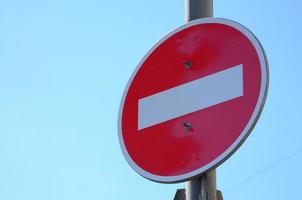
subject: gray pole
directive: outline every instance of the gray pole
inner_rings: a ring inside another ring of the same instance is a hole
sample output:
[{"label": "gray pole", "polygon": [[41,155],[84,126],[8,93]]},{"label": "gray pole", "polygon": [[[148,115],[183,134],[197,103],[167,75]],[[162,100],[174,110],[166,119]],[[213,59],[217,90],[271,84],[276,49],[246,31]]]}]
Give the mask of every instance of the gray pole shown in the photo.
[{"label": "gray pole", "polygon": [[213,0],[185,0],[185,21],[188,22],[195,19],[207,17],[213,17]]},{"label": "gray pole", "polygon": [[216,194],[216,170],[213,170],[198,177],[194,179],[187,182],[186,193],[186,200],[215,200],[217,199]]},{"label": "gray pole", "polygon": [[[204,174],[194,179],[187,182],[186,193],[186,200],[216,200],[216,173],[215,168],[214,170]],[[185,0],[185,21],[188,22],[195,19],[207,17],[213,17],[213,0]]]}]

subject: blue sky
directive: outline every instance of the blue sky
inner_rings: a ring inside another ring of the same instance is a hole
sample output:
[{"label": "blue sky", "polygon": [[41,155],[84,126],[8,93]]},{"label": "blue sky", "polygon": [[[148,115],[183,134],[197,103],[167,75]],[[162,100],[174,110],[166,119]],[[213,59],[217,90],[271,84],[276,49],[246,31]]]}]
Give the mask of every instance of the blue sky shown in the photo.
[{"label": "blue sky", "polygon": [[[94,0],[80,1],[43,1],[1,0],[0,5],[0,187],[0,199],[11,200],[112,199],[173,199],[176,188],[182,188],[186,184],[161,184],[148,181],[135,173],[128,165],[122,155],[117,138],[117,118],[120,99],[127,81],[139,61],[155,42],[175,28],[184,24],[184,2],[168,0],[122,1],[98,1]],[[302,106],[300,61],[302,40],[301,14],[302,2],[297,0],[280,1],[266,0],[228,1],[216,0],[214,4],[214,16],[232,19],[248,27],[260,40],[264,47],[268,57],[270,68],[270,86],[266,105],[259,121],[251,135],[237,152],[217,169],[218,188],[222,190],[226,200],[254,199],[281,200],[300,199],[302,172],[302,135],[300,130]]]}]

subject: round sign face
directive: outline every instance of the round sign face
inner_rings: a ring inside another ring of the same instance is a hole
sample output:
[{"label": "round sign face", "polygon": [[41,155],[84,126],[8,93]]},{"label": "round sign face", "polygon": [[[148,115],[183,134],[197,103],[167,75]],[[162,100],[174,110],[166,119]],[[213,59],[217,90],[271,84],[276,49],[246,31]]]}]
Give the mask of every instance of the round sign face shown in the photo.
[{"label": "round sign face", "polygon": [[119,140],[124,156],[132,168],[143,177],[157,182],[170,183],[185,181],[208,171],[216,167],[229,157],[242,143],[254,127],[264,105],[268,87],[268,67],[264,52],[259,42],[251,32],[240,24],[226,19],[214,18],[205,18],[190,22],[170,33],[158,42],[145,56],[136,68],[127,85],[122,98],[119,115]]}]

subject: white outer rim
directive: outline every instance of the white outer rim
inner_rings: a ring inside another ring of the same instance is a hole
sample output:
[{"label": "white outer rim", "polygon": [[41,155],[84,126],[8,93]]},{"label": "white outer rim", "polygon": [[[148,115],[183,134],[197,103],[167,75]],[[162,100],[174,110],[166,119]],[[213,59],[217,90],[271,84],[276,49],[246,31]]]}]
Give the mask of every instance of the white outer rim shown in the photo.
[{"label": "white outer rim", "polygon": [[[244,141],[247,137],[254,127],[260,115],[264,105],[267,94],[269,77],[268,76],[268,66],[266,58],[265,53],[260,43],[254,35],[246,28],[240,24],[236,22],[227,19],[221,18],[201,18],[203,19],[198,19],[185,24],[169,33],[157,42],[145,55],[142,60],[141,60],[132,74],[129,80],[123,93],[121,101],[119,110],[118,123],[118,132],[119,142],[124,156],[128,163],[137,173],[146,178],[153,181],[164,183],[173,183],[182,182],[190,179],[208,171],[216,167],[223,162],[235,152]],[[137,72],[145,61],[153,51],[167,39],[176,33],[194,25],[205,24],[209,23],[223,24],[234,28],[239,31],[247,37],[253,45],[258,55],[260,61],[261,69],[261,79],[260,94],[254,111],[249,121],[244,129],[240,135],[230,147],[219,156],[215,159],[206,165],[200,168],[195,170],[188,173],[183,174],[174,176],[161,176],[153,174],[143,169],[136,164],[129,155],[127,150],[125,146],[122,134],[122,113],[126,96],[128,92],[130,86]]]}]

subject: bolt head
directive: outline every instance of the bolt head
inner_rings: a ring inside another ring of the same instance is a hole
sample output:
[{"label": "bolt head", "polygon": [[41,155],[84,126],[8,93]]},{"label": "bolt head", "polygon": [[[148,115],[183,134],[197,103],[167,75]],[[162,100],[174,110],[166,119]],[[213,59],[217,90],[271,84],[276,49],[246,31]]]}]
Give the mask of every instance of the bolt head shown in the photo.
[{"label": "bolt head", "polygon": [[192,124],[188,122],[183,122],[183,127],[184,125],[185,130],[189,131],[192,130]]},{"label": "bolt head", "polygon": [[186,60],[185,62],[184,60],[184,65],[186,69],[188,69],[192,68],[192,62],[188,60]]}]

